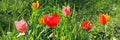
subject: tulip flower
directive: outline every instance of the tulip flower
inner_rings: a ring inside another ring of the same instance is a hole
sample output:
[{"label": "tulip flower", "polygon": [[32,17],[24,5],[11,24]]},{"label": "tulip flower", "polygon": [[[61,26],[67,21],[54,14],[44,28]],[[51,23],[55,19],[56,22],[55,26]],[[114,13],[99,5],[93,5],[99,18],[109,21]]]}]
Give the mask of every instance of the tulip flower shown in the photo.
[{"label": "tulip flower", "polygon": [[99,19],[100,23],[104,25],[105,24],[109,21],[110,17],[108,14],[101,14],[100,12],[99,17]]},{"label": "tulip flower", "polygon": [[65,16],[70,16],[70,7],[68,6],[62,6],[62,11]]},{"label": "tulip flower", "polygon": [[60,20],[60,16],[56,13],[55,12],[52,16],[46,15],[44,17],[44,23],[51,28],[53,28],[58,25]]},{"label": "tulip flower", "polygon": [[23,19],[19,21],[15,21],[14,23],[16,27],[16,29],[22,33],[26,31],[27,27],[27,22]]},{"label": "tulip flower", "polygon": [[66,36],[61,36],[60,40],[66,40]]},{"label": "tulip flower", "polygon": [[38,19],[39,23],[42,23],[40,24],[44,23],[44,18],[42,17]]},{"label": "tulip flower", "polygon": [[25,35],[25,32],[27,28],[27,22],[23,19],[19,21],[15,21],[14,23],[16,27],[17,30],[20,31],[19,35],[16,37],[19,37]]},{"label": "tulip flower", "polygon": [[92,27],[92,23],[91,25],[89,21],[83,21],[81,26],[82,28],[82,29],[86,30],[90,30]]},{"label": "tulip flower", "polygon": [[32,3],[32,8],[35,9],[39,8],[39,2],[37,1]]}]

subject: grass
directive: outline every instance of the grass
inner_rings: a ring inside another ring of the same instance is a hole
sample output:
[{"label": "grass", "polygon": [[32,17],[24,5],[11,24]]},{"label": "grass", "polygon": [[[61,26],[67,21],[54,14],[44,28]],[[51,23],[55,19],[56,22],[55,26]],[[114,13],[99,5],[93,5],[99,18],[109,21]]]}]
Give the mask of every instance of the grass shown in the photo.
[{"label": "grass", "polygon": [[[120,16],[120,7],[119,3],[120,1],[118,0],[75,0],[77,1],[71,0],[66,0],[68,1],[64,0],[37,0],[40,2],[40,6],[37,10],[36,14],[34,16],[36,17],[32,17],[33,11],[31,7],[32,2],[34,2],[34,0],[24,0],[26,1],[20,0],[12,0],[14,1],[6,0],[0,0],[0,39],[3,40],[60,40],[65,38],[67,40],[112,40],[116,39],[119,40],[120,38],[120,31],[119,33],[120,29],[120,24],[119,26],[120,22],[119,20]],[[60,22],[58,26],[55,27],[57,28],[51,29],[46,26],[47,25],[41,24],[38,22],[38,18],[44,16],[42,15],[48,14],[50,15],[54,13],[55,12],[57,12],[60,16]],[[18,32],[14,25],[14,21],[22,19],[25,19],[27,21],[28,25],[27,32],[26,30],[26,35],[21,37],[17,38],[18,33],[19,35],[19,30]],[[110,19],[108,23],[104,26],[99,23],[98,18],[99,13],[108,13],[110,15]],[[93,25],[92,29],[89,31],[84,31],[81,27],[81,22],[85,20],[89,20]],[[70,17],[65,17],[63,14],[61,9],[63,5],[70,5],[71,13]],[[49,37],[49,34],[50,36],[52,32],[54,36],[55,37]],[[34,23],[30,23],[30,20],[34,20]],[[105,26],[106,26],[106,32],[104,32],[104,30]]]}]

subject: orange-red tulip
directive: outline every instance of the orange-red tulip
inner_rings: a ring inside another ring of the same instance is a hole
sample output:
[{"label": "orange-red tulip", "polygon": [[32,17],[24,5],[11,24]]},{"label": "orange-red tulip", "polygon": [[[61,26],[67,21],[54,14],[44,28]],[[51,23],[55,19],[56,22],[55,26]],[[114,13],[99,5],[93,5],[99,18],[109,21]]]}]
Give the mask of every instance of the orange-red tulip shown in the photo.
[{"label": "orange-red tulip", "polygon": [[38,19],[38,22],[42,24],[43,22],[44,24],[44,18],[42,17]]},{"label": "orange-red tulip", "polygon": [[109,21],[110,17],[108,14],[101,14],[100,12],[99,17],[99,19],[100,23],[104,25],[105,24]]},{"label": "orange-red tulip", "polygon": [[32,8],[35,9],[39,8],[39,2],[37,1],[32,3]]}]

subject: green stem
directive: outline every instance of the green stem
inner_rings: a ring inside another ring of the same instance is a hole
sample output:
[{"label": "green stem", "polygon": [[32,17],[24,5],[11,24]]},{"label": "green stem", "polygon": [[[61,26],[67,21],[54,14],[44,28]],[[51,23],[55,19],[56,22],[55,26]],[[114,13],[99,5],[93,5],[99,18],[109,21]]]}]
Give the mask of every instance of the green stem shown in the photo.
[{"label": "green stem", "polygon": [[106,35],[106,33],[107,30],[106,29],[107,25],[104,25],[104,32],[105,34],[104,39]]},{"label": "green stem", "polygon": [[106,34],[106,24],[104,30],[105,32]]}]

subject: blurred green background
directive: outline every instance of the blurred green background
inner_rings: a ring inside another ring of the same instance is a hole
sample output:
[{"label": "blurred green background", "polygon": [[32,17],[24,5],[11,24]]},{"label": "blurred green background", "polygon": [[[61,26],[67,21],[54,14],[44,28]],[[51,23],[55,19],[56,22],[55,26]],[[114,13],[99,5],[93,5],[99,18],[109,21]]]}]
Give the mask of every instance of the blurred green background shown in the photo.
[{"label": "blurred green background", "polygon": [[[52,39],[59,40],[61,36],[66,36],[67,38],[65,39],[70,40],[91,40],[89,39],[96,40],[101,40],[99,39],[107,40],[111,40],[115,39],[120,40],[120,0],[0,0],[0,39],[3,40],[17,40],[15,39],[24,40],[48,40],[48,39],[52,40]],[[46,38],[49,34],[49,32],[44,32],[44,34],[40,35],[41,30],[43,30],[45,25],[37,23],[39,22],[37,20],[36,23],[30,25],[29,22],[30,18],[32,14],[32,10],[31,6],[33,2],[37,2],[35,1],[39,1],[40,7],[38,9],[38,14],[37,18],[41,17],[45,14],[51,14],[55,12],[59,13],[62,17],[61,16],[61,21],[59,25],[60,26],[57,26],[54,30],[55,32],[54,33],[58,35],[58,38],[51,38],[53,39],[50,38],[46,39]],[[14,21],[23,19],[24,18],[28,23],[28,27],[26,35],[23,37],[18,38],[15,36],[19,33],[16,29],[14,25]],[[98,17],[99,13],[108,13],[110,16],[110,20],[107,25],[107,31],[106,33],[102,32],[105,30],[101,30],[104,28],[102,24],[101,26],[98,21]],[[92,29],[88,32],[83,32],[81,28],[80,27],[81,21],[83,21],[84,20],[88,20],[94,25]],[[71,13],[70,17],[68,21],[64,21],[66,20],[66,17],[64,17],[61,11],[62,7],[63,6],[65,5],[69,5],[70,7]],[[34,28],[39,27],[36,29],[32,29],[34,30],[29,29],[34,27],[36,27]],[[67,27],[67,29],[61,30],[63,29],[60,29],[64,27]],[[93,38],[93,36],[95,36],[98,38]],[[101,38],[104,37],[104,36],[106,35],[106,37],[105,38]]]}]

